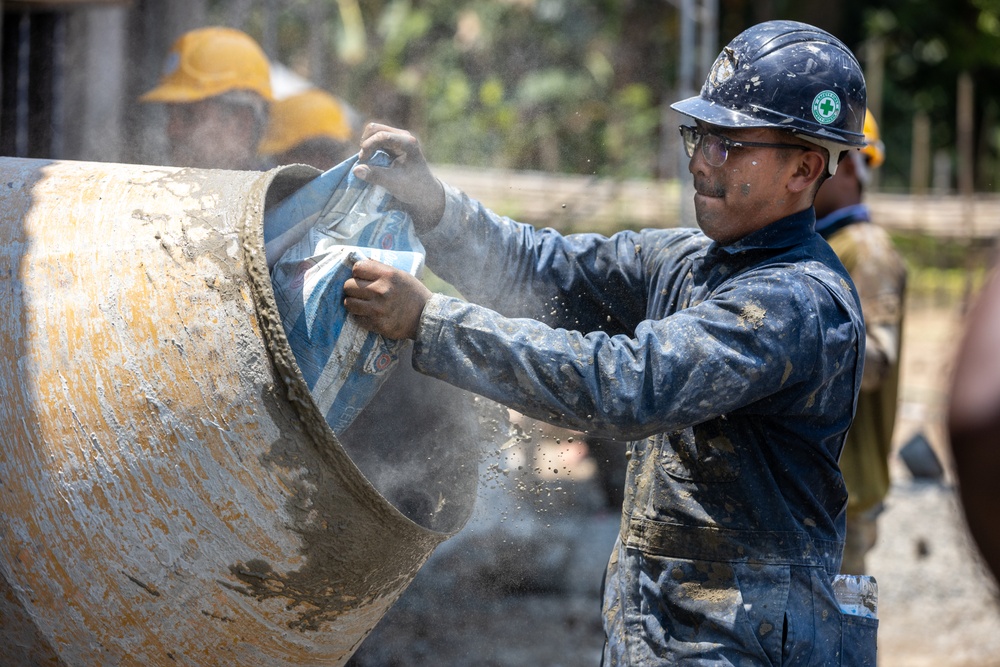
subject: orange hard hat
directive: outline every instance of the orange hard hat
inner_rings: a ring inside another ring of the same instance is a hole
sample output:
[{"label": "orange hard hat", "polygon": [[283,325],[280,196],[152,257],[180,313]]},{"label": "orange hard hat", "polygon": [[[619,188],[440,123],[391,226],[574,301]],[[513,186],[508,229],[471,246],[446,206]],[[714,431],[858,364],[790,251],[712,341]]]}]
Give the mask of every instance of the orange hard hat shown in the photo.
[{"label": "orange hard hat", "polygon": [[284,153],[306,140],[323,137],[342,142],[350,141],[352,135],[347,112],[343,105],[335,96],[318,89],[311,89],[275,102],[271,105],[268,125],[257,151],[264,155],[274,155]]},{"label": "orange hard hat", "polygon": [[181,103],[198,101],[236,90],[254,91],[267,101],[273,101],[268,59],[255,40],[239,30],[223,27],[206,27],[187,32],[175,41],[167,57],[159,84],[139,98],[143,102]]},{"label": "orange hard hat", "polygon": [[884,163],[885,157],[884,143],[880,140],[880,134],[878,125],[870,110],[866,110],[863,130],[865,141],[865,146],[859,150],[866,159],[867,166],[872,169],[877,168]]}]

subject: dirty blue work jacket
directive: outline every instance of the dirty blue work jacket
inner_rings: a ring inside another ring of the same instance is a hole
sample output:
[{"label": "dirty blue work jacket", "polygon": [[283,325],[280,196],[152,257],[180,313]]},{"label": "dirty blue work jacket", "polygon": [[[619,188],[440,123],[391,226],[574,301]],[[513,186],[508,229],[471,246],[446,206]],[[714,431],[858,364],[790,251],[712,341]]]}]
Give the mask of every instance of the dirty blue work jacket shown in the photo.
[{"label": "dirty blue work jacket", "polygon": [[430,268],[475,304],[435,294],[425,308],[414,348],[413,365],[419,370],[559,426],[632,442],[620,537],[609,562],[604,593],[605,665],[874,665],[876,621],[841,614],[829,581],[839,568],[843,545],[846,490],[837,464],[861,383],[864,337],[861,310],[848,275],[830,247],[815,232],[811,207],[723,247],[692,229],[628,231],[607,238],[593,234],[564,235],[502,219],[456,190],[447,187],[446,211],[438,227],[423,236]]}]

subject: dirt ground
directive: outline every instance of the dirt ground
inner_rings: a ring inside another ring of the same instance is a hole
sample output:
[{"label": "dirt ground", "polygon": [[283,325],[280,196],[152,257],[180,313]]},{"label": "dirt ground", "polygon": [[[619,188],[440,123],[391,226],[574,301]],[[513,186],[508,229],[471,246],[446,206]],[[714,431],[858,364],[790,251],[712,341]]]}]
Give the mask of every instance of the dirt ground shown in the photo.
[{"label": "dirt ground", "polygon": [[[447,666],[598,666],[603,639],[599,617],[599,590],[603,569],[618,527],[618,515],[608,508],[593,475],[595,465],[580,442],[549,434],[484,463],[480,498],[471,525],[438,549],[401,599],[368,638],[350,663],[356,667]],[[937,483],[914,478],[897,453],[914,435],[923,435],[948,470],[948,455],[943,426],[944,404],[954,347],[962,330],[958,303],[910,303],[904,334],[901,407],[896,436],[897,452],[892,462],[893,485],[880,520],[880,538],[867,565],[880,584],[879,667],[1000,667],[1000,609],[995,585],[981,565],[965,529],[950,473]]]}]

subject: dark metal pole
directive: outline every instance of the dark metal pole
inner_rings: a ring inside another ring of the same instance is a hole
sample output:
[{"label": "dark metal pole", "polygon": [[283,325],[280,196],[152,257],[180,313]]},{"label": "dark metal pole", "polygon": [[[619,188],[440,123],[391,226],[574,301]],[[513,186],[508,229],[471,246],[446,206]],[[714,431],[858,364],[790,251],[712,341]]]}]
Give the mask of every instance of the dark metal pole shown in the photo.
[{"label": "dark metal pole", "polygon": [[[681,0],[679,69],[677,99],[684,99],[695,94],[694,78],[696,47],[696,0]],[[678,140],[676,144],[675,154],[677,162],[677,175],[681,190],[679,221],[682,226],[696,226],[696,221],[693,200],[694,194],[693,179],[688,169],[689,160]],[[668,111],[672,117],[677,117],[672,111]]]}]

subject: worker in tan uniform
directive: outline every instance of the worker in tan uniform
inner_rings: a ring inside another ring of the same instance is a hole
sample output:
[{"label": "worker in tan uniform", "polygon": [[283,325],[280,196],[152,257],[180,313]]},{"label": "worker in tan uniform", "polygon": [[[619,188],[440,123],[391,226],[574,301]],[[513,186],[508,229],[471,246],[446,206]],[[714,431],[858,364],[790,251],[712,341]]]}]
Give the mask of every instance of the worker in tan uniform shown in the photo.
[{"label": "worker in tan uniform", "polygon": [[269,61],[257,42],[241,31],[224,27],[204,27],[184,33],[173,45],[165,61],[162,76],[157,86],[140,97],[140,101],[166,104],[167,111],[166,133],[171,162],[173,166],[253,170],[267,167],[258,155],[258,145],[265,130],[272,93]]},{"label": "worker in tan uniform", "polygon": [[905,264],[885,230],[872,222],[869,208],[861,201],[872,170],[884,163],[884,148],[875,119],[868,110],[864,124],[865,146],[842,162],[836,174],[825,181],[819,190],[814,203],[817,219],[817,231],[828,241],[851,275],[860,296],[866,327],[866,350],[862,385],[855,419],[847,437],[840,464],[848,490],[847,529],[842,572],[848,574],[865,574],[865,557],[877,540],[877,520],[889,488],[889,461],[896,412],[906,276]]},{"label": "worker in tan uniform", "polygon": [[293,164],[307,164],[325,171],[357,153],[357,139],[354,135],[350,121],[350,110],[347,105],[330,93],[314,88],[276,101],[272,104],[268,126],[259,147],[259,153],[276,165]]}]

